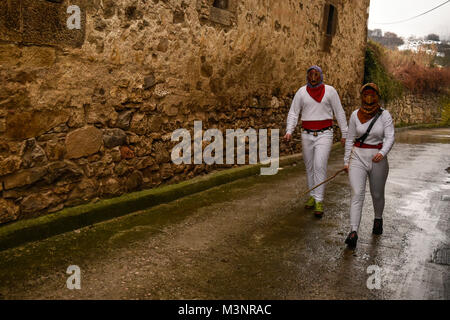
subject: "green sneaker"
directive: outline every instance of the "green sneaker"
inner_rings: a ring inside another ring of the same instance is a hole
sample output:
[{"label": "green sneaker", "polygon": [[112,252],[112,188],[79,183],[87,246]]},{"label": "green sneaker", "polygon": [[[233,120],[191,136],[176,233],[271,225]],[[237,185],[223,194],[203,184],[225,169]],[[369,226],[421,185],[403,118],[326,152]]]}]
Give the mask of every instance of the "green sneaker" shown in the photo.
[{"label": "green sneaker", "polygon": [[324,211],[323,203],[321,202],[315,202],[314,211],[314,215],[318,218],[322,218]]},{"label": "green sneaker", "polygon": [[315,204],[315,200],[314,197],[311,196],[305,204],[305,208],[307,209],[311,209],[314,208]]}]

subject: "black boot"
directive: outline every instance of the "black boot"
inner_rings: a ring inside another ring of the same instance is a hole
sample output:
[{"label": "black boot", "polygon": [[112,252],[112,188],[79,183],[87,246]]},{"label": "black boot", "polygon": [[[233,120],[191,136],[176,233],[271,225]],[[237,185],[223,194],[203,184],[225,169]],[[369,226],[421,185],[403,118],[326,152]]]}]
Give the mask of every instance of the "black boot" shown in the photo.
[{"label": "black boot", "polygon": [[346,244],[351,248],[355,248],[357,243],[358,237],[357,232],[355,231],[351,231],[353,232],[350,232],[345,241]]},{"label": "black boot", "polygon": [[373,232],[373,234],[377,235],[381,235],[383,232],[383,219],[374,219]]}]

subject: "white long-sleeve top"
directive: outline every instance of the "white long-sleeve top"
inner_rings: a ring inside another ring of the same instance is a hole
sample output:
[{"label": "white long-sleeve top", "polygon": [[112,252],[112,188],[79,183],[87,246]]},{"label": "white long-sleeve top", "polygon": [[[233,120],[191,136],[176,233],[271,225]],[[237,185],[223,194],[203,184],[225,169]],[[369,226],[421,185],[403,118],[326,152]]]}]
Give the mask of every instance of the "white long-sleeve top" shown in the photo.
[{"label": "white long-sleeve top", "polygon": [[[384,110],[380,117],[376,121],[364,143],[372,145],[377,145],[383,142],[383,147],[378,152],[385,156],[389,153],[393,146],[395,138],[395,131],[392,117],[388,111]],[[364,135],[372,121],[372,119],[362,124],[357,115],[358,109],[352,113],[349,122],[349,128],[345,148],[344,164],[348,165],[352,147],[353,149],[354,140]]]},{"label": "white long-sleeve top", "polygon": [[333,119],[333,113],[336,118],[342,134],[342,138],[346,138],[348,129],[345,113],[341,104],[339,96],[336,90],[331,86],[325,84],[325,95],[320,103],[313,99],[306,90],[306,86],[301,87],[294,96],[288,116],[287,121],[287,133],[292,134],[297,125],[300,112],[302,121],[317,121]]}]

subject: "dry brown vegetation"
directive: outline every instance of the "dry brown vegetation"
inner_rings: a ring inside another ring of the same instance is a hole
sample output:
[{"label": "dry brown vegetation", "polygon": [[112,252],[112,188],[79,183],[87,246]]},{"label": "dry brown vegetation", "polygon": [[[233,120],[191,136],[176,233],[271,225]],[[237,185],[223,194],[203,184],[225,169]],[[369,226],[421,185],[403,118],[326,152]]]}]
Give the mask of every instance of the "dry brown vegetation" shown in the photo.
[{"label": "dry brown vegetation", "polygon": [[392,74],[395,79],[401,82],[403,86],[413,93],[443,93],[448,92],[450,85],[450,67],[441,67],[434,65],[434,54],[429,54],[424,51],[417,52],[392,50],[384,48],[384,53],[382,56],[382,64],[385,66],[388,73]]}]

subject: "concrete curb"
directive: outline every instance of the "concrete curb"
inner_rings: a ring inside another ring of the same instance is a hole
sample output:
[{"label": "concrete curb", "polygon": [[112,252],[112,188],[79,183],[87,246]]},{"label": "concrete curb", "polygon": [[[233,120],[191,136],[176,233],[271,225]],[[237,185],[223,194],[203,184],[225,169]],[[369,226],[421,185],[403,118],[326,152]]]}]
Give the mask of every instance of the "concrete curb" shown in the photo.
[{"label": "concrete curb", "polygon": [[[255,164],[219,171],[176,184],[127,194],[115,198],[102,200],[96,203],[91,203],[75,207],[67,208],[51,214],[32,219],[23,220],[0,227],[0,251],[19,246],[28,242],[42,240],[60,234],[129,214],[137,211],[147,209],[165,203],[224,184],[240,179],[260,174],[260,168],[268,165]],[[287,166],[302,160],[302,153],[281,157],[279,167]],[[341,144],[337,143],[333,145],[332,151]]]}]

